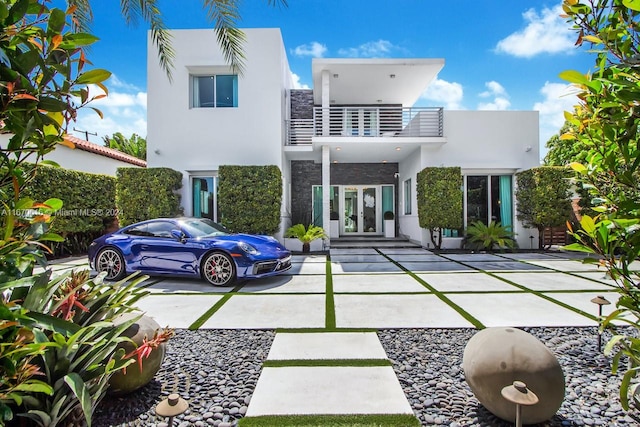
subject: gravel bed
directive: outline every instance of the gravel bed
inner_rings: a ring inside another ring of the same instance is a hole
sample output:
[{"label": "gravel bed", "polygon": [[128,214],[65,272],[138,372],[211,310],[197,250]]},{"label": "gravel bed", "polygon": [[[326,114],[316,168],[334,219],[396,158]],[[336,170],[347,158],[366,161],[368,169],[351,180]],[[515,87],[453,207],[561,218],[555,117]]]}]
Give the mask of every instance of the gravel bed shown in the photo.
[{"label": "gravel bed", "polygon": [[[464,379],[462,360],[466,343],[478,331],[471,329],[405,329],[401,330],[382,330],[378,334],[414,412],[424,426],[442,425],[451,427],[462,426],[513,426],[513,424],[500,420],[479,404]],[[537,426],[640,426],[640,414],[637,410],[628,415],[621,407],[617,398],[621,376],[611,374],[610,360],[597,351],[596,328],[521,328],[539,339],[549,347],[557,358],[564,372],[566,388],[565,399],[559,411],[553,419]]]},{"label": "gravel bed", "polygon": [[[174,420],[174,427],[202,426],[233,427],[246,411],[261,370],[275,335],[275,331],[241,330],[178,330],[167,346],[167,355],[160,371],[149,385],[126,397],[106,397],[98,408],[94,417],[94,426],[166,426],[167,420],[154,415],[155,405],[171,393],[176,392],[189,401],[190,409]],[[402,329],[380,331],[378,335],[416,415],[424,426],[489,426],[504,427],[514,425],[498,419],[479,405],[465,381],[461,365],[465,345],[476,331],[472,329]],[[565,374],[566,398],[556,416],[540,426],[640,426],[640,412],[624,413],[617,399],[620,376],[611,375],[609,359],[597,351],[596,328],[523,328],[546,344],[558,358]]]}]

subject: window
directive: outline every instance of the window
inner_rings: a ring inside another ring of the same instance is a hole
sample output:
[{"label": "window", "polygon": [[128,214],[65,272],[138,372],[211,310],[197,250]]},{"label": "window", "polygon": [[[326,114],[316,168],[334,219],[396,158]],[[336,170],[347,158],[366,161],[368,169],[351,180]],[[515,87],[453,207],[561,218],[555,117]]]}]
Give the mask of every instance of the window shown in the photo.
[{"label": "window", "polygon": [[487,176],[484,175],[480,176],[466,176],[466,210],[467,214],[466,223],[467,226],[476,221],[480,221],[487,225],[490,221],[500,222],[504,226],[513,226],[512,198],[512,177],[509,175],[503,175]]},{"label": "window", "polygon": [[208,75],[206,76],[192,76],[192,108],[219,108],[238,107],[238,75]]},{"label": "window", "polygon": [[[323,228],[323,190],[321,185],[314,185],[312,188],[312,207],[313,217],[310,223]],[[330,206],[330,219],[339,219],[339,186],[331,186],[329,198]]]},{"label": "window", "polygon": [[411,179],[408,179],[404,181],[403,186],[403,193],[404,213],[406,215],[410,215],[412,211],[411,187]]},{"label": "window", "polygon": [[179,228],[172,223],[164,221],[159,222],[153,222],[148,224],[147,232],[148,232],[150,236],[162,238],[172,238],[171,231]]}]

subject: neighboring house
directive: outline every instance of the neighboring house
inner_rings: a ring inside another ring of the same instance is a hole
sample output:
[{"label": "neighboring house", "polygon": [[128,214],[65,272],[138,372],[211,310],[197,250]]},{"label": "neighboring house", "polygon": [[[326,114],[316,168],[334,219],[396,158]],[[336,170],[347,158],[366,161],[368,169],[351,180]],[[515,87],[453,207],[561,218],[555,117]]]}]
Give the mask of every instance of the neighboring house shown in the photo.
[{"label": "neighboring house", "polygon": [[[62,167],[66,169],[105,175],[115,176],[118,168],[123,167],[146,167],[146,161],[137,158],[113,149],[100,145],[72,136],[66,136],[66,141],[72,144],[76,148],[72,148],[59,143],[53,151],[45,155],[44,159],[54,161]],[[11,135],[3,134],[0,137],[0,146],[6,146]]]},{"label": "neighboring house", "polygon": [[[536,111],[447,111],[440,107],[413,107],[420,96],[444,66],[444,59],[312,59],[313,90],[294,90],[285,50],[279,29],[246,29],[246,72],[240,76],[232,74],[219,49],[213,30],[177,30],[172,32],[176,57],[172,83],[159,66],[153,43],[148,44],[148,162],[150,167],[170,167],[184,173],[182,201],[186,214],[217,219],[217,172],[220,165],[278,165],[283,175],[283,228],[292,223],[314,223],[332,231],[332,236],[384,236],[383,212],[394,212],[396,233],[428,247],[432,245],[427,230],[419,228],[416,195],[416,173],[428,166],[460,166],[464,176],[464,222],[497,220],[514,227],[521,247],[528,248],[535,231],[526,229],[515,219],[515,172],[539,165],[539,119]],[[445,247],[458,247],[464,230],[446,230]]]}]

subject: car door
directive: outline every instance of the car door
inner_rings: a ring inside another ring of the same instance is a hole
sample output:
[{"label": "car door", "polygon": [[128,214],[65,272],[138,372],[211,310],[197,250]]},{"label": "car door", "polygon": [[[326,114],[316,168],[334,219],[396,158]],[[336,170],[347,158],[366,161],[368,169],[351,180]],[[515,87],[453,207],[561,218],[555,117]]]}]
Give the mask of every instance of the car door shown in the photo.
[{"label": "car door", "polygon": [[172,221],[164,220],[159,220],[147,223],[146,235],[138,238],[132,246],[132,252],[136,253],[139,260],[139,270],[143,271],[163,273],[186,274],[196,274],[195,262],[198,260],[189,245],[175,238],[171,233],[174,230],[180,230],[179,224]]}]

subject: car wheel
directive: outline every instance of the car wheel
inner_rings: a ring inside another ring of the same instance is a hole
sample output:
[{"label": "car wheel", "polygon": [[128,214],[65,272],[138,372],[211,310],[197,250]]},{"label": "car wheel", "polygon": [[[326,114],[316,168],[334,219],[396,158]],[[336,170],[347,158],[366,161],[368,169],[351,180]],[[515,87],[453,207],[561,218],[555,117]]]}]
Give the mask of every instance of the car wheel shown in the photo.
[{"label": "car wheel", "polygon": [[214,252],[207,255],[202,264],[202,275],[204,279],[214,286],[222,286],[229,285],[235,278],[235,263],[229,256],[221,252]]},{"label": "car wheel", "polygon": [[111,248],[106,248],[101,251],[96,258],[95,267],[99,273],[106,272],[105,280],[121,280],[126,274],[126,270],[124,260],[122,256],[118,250]]}]

